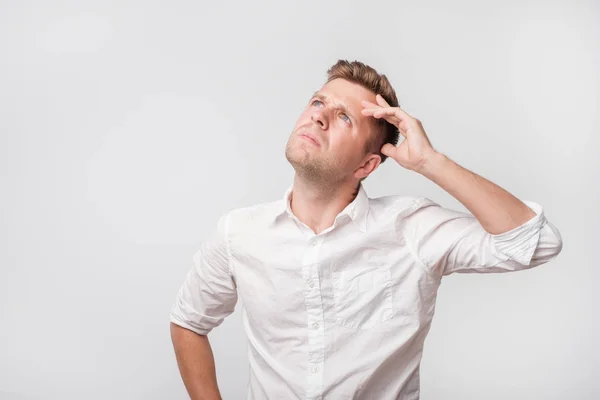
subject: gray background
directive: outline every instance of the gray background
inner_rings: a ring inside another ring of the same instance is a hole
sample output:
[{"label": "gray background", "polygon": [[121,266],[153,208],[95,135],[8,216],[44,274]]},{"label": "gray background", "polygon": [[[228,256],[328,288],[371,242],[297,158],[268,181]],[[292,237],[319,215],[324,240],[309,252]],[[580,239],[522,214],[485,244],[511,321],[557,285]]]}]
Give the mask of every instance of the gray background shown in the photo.
[{"label": "gray background", "polygon": [[[399,2],[199,2],[153,2],[140,0],[112,2],[2,1],[0,12],[0,169],[0,399],[186,399],[169,338],[168,313],[199,244],[216,225],[219,214],[232,208],[278,199],[291,182],[293,171],[283,156],[286,140],[309,96],[324,82],[326,69],[339,58],[363,60],[389,76],[404,109],[422,121],[434,147],[467,168],[485,176],[521,198],[539,202],[561,232],[565,245],[559,258],[541,267],[513,274],[449,276],[443,279],[432,329],[426,342],[422,367],[422,399],[600,399],[599,292],[600,271],[593,257],[597,248],[600,194],[599,132],[600,8],[597,2]],[[225,399],[243,399],[248,375],[240,303],[233,314],[209,336],[215,353],[220,387]],[[431,182],[389,160],[364,183],[370,196],[403,194],[428,196],[446,207],[464,210],[463,206]]]}]

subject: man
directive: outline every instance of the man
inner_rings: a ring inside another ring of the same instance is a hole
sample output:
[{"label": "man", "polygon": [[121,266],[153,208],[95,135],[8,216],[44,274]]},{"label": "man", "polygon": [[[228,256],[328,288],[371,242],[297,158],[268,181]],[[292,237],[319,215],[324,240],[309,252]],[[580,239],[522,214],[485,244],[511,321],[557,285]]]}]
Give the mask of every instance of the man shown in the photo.
[{"label": "man", "polygon": [[[419,399],[421,351],[434,314],[437,290],[443,276],[453,273],[494,273],[523,270],[546,263],[556,257],[563,247],[559,230],[546,219],[539,203],[522,201],[495,184],[467,170],[433,148],[420,121],[403,111],[387,78],[363,63],[340,60],[329,69],[327,82],[312,96],[290,136],[285,155],[295,170],[294,180],[281,200],[234,210],[221,216],[216,231],[200,247],[170,315],[172,339],[182,379],[192,399],[219,399],[214,362],[207,334],[233,311],[239,295],[243,303],[243,323],[248,340],[250,373],[247,399]],[[432,180],[465,205],[470,214],[447,209],[426,198],[394,195],[369,199],[361,182],[389,157],[402,166]],[[397,146],[400,133],[404,140]]]}]

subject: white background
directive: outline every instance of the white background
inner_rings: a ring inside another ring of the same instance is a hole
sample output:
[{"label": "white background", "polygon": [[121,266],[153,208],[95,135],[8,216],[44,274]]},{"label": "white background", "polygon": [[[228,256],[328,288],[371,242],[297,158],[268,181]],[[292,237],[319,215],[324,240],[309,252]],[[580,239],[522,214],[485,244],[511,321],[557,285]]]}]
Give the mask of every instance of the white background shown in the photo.
[{"label": "white background", "polygon": [[[340,58],[364,61],[389,76],[404,109],[421,120],[435,148],[465,167],[501,185],[520,198],[538,202],[561,233],[565,246],[557,259],[541,267],[513,274],[455,275],[444,278],[422,364],[422,399],[600,399],[599,292],[600,273],[597,260],[600,193],[599,131],[600,5],[596,2],[499,2],[455,1],[449,2],[347,1],[211,2],[91,1],[0,1],[0,399],[186,399],[170,342],[168,314],[199,245],[225,210],[280,198],[294,175],[284,156],[285,143],[308,97],[324,83],[326,69]],[[220,388],[225,399],[244,399],[248,374],[240,302],[233,315],[209,335],[215,354]],[[427,196],[449,208],[465,208],[433,183],[389,160],[364,182],[370,197],[399,194]]]}]

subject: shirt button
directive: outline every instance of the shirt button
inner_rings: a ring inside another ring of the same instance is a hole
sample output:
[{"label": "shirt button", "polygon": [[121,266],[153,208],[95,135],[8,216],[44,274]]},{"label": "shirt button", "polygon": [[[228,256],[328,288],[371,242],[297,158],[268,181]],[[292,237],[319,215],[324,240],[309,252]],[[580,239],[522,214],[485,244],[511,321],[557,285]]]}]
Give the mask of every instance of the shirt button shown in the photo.
[{"label": "shirt button", "polygon": [[309,283],[309,287],[312,288],[315,286],[315,283],[311,281]]},{"label": "shirt button", "polygon": [[315,373],[319,371],[319,367],[317,365],[313,365],[311,369],[313,373]]},{"label": "shirt button", "polygon": [[314,324],[312,325],[314,329],[318,329],[319,328],[319,324],[315,322],[316,323],[312,323]]},{"label": "shirt button", "polygon": [[317,245],[317,241],[316,240],[312,240],[309,242],[312,247],[313,245],[313,247]]}]

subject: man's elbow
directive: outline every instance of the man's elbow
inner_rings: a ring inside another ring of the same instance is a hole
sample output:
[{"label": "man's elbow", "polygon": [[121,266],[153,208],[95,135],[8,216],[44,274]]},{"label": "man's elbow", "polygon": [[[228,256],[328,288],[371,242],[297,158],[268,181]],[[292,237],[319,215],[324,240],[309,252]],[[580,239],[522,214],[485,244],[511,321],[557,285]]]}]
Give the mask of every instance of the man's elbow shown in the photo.
[{"label": "man's elbow", "polygon": [[544,264],[555,259],[561,252],[563,247],[563,241],[560,232],[556,226],[549,222],[547,222],[543,228],[542,234],[540,238],[540,242],[534,256],[536,260],[535,264]]},{"label": "man's elbow", "polygon": [[548,223],[548,225],[551,230],[553,234],[553,241],[552,245],[554,254],[553,258],[557,257],[561,252],[563,247],[563,241],[560,232],[557,227],[550,223]]}]

